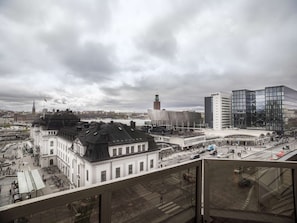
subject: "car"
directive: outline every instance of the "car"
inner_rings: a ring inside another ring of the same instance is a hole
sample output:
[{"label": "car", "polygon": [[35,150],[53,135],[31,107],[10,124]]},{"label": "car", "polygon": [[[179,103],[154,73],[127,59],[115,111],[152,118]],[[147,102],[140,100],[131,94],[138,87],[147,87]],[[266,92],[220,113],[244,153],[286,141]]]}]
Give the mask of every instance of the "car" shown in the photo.
[{"label": "car", "polygon": [[206,152],[206,150],[204,149],[202,150],[201,151],[200,149],[199,154],[202,154]]},{"label": "car", "polygon": [[249,180],[245,178],[241,179],[238,183],[239,187],[250,187],[252,184],[253,183]]},{"label": "car", "polygon": [[277,153],[276,156],[280,158],[281,157],[285,155],[284,151],[281,151]]},{"label": "car", "polygon": [[209,151],[215,150],[216,148],[216,146],[214,145],[209,145],[207,149]]},{"label": "car", "polygon": [[209,154],[214,156],[217,155],[217,150],[214,150],[209,153]]},{"label": "car", "polygon": [[234,168],[234,173],[238,174],[242,173],[242,168],[236,168],[235,170]]},{"label": "car", "polygon": [[290,149],[289,145],[285,145],[287,146],[283,147],[283,150],[290,150]]},{"label": "car", "polygon": [[219,153],[218,155],[217,153],[217,158],[222,158],[226,155],[223,153]]},{"label": "car", "polygon": [[22,196],[19,194],[15,194],[13,197],[13,203],[16,203],[22,201]]},{"label": "car", "polygon": [[192,154],[190,158],[193,159],[199,159],[200,157],[200,155],[198,154],[193,154],[193,156]]}]

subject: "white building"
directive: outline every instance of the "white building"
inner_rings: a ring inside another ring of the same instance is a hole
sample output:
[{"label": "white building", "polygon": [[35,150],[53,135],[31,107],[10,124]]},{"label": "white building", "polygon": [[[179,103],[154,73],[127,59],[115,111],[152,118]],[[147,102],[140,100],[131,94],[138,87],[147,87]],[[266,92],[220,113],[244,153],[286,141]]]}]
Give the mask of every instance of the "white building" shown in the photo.
[{"label": "white building", "polygon": [[218,130],[224,129],[225,128],[229,128],[231,125],[231,94],[219,92],[211,94],[212,102],[212,115],[213,129]]},{"label": "white building", "polygon": [[110,123],[97,122],[87,123],[78,122],[74,125],[67,125],[56,130],[47,130],[48,122],[43,125],[33,125],[31,133],[35,144],[39,149],[40,153],[40,163],[42,167],[52,165],[56,165],[68,178],[73,186],[77,187],[89,185],[135,174],[140,174],[158,168],[158,160],[159,152],[153,138],[146,133],[136,130],[134,122],[130,126],[119,123],[110,122]]}]

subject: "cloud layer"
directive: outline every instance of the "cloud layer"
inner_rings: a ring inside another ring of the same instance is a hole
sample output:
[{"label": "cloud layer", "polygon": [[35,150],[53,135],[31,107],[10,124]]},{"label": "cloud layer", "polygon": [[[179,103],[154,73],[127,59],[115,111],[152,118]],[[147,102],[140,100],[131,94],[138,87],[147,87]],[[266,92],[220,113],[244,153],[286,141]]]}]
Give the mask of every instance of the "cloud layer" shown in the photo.
[{"label": "cloud layer", "polygon": [[67,2],[69,1],[31,0],[27,1],[3,0],[0,5],[0,109],[21,110],[30,110],[34,99],[38,109],[47,108],[85,110],[145,111],[152,106],[154,94],[159,93],[163,109],[203,109],[204,97],[218,91],[230,92],[237,89],[260,89],[266,86],[283,85],[297,89],[296,77],[297,73],[297,2],[293,0],[267,0],[261,1],[241,0],[223,1],[219,0],[201,1],[194,0],[142,1],[133,0],[129,1],[114,0],[110,1],[100,1],[92,0]]}]

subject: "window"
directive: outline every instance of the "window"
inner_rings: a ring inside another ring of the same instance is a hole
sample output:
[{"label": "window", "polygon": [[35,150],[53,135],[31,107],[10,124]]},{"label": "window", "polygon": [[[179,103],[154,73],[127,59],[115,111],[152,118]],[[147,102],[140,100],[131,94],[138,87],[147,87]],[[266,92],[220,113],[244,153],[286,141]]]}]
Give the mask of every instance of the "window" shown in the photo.
[{"label": "window", "polygon": [[143,171],[144,169],[144,162],[140,162],[140,171]]},{"label": "window", "polygon": [[86,171],[86,181],[90,180],[89,179],[89,173],[87,169]]},{"label": "window", "polygon": [[78,165],[78,174],[80,174],[80,165]]},{"label": "window", "polygon": [[153,168],[154,166],[154,160],[150,160],[150,168]]},{"label": "window", "polygon": [[120,167],[117,167],[116,170],[116,178],[119,178],[120,176]]},{"label": "window", "polygon": [[133,165],[131,163],[128,167],[128,174],[132,174],[133,172]]},{"label": "window", "polygon": [[129,154],[129,147],[126,147],[126,154]]},{"label": "window", "polygon": [[117,154],[117,149],[113,149],[113,156],[116,156]]},{"label": "window", "polygon": [[50,154],[53,154],[53,149],[51,149],[50,152]]},{"label": "window", "polygon": [[134,146],[131,146],[131,153],[134,153]]},{"label": "window", "polygon": [[106,171],[104,170],[105,171],[101,171],[101,182],[107,181],[106,180]]},{"label": "window", "polygon": [[142,151],[145,151],[145,144],[143,144],[142,147]]},{"label": "window", "polygon": [[52,141],[50,141],[50,145],[51,147],[54,146],[54,142]]},{"label": "window", "polygon": [[141,152],[141,145],[138,145],[138,152]]},{"label": "window", "polygon": [[119,150],[118,155],[122,155],[122,148],[119,148]]}]

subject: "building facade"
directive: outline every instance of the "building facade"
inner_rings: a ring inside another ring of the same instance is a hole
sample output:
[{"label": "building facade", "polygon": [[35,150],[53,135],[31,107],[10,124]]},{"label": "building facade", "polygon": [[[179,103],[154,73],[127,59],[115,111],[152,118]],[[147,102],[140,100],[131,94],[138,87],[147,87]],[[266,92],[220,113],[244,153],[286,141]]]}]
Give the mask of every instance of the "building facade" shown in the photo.
[{"label": "building facade", "polygon": [[153,104],[154,111],[155,110],[160,110],[161,106],[160,99],[159,101],[159,96],[157,93],[155,96],[155,100]]},{"label": "building facade", "polygon": [[210,96],[205,98],[205,121],[208,125],[209,127],[214,129],[216,130],[220,130],[224,128],[230,128],[231,124],[231,94],[219,92],[220,93],[215,93]]},{"label": "building facade", "polygon": [[256,112],[256,108],[255,91],[248,90],[244,89],[245,90],[233,90],[232,93],[232,124],[234,127],[241,128],[245,128],[254,126],[254,117]]},{"label": "building facade", "polygon": [[297,127],[297,91],[288,87],[284,86],[274,86],[270,87],[266,87],[263,89],[253,91],[249,90],[236,90],[232,91],[232,123],[234,127],[243,128],[262,128],[268,130],[275,131],[280,134]]},{"label": "building facade", "polygon": [[[32,128],[31,133],[34,143],[36,149],[35,154],[39,154],[39,160],[41,167],[45,167],[55,165],[66,175],[73,187],[77,187],[89,185],[135,174],[140,174],[158,168],[158,164],[159,152],[152,136],[149,135],[136,129],[133,123],[129,126],[124,124],[111,122],[112,123],[95,122],[89,123],[76,121],[75,125],[65,125],[60,128],[53,129],[49,127],[52,119],[47,119],[45,123],[36,121]],[[59,126],[56,122],[55,127]]]}]

